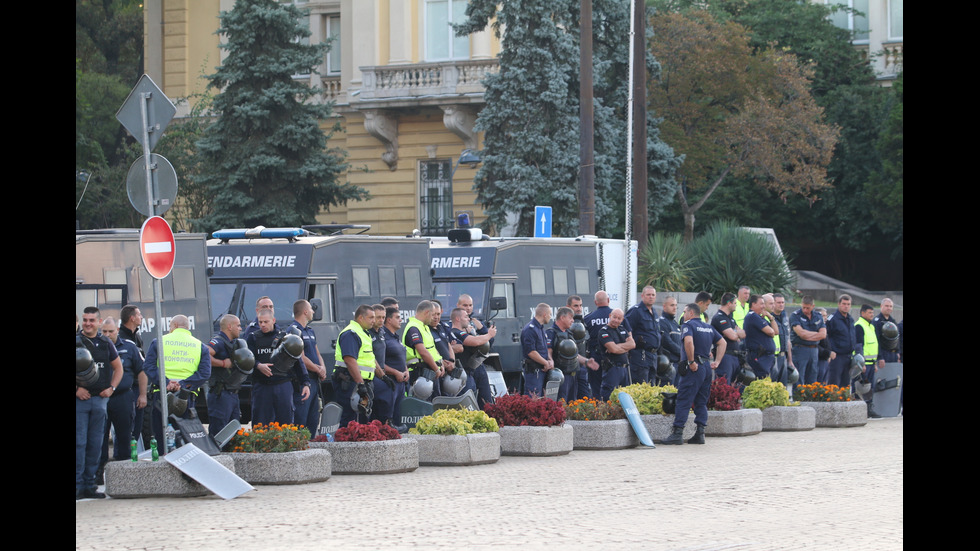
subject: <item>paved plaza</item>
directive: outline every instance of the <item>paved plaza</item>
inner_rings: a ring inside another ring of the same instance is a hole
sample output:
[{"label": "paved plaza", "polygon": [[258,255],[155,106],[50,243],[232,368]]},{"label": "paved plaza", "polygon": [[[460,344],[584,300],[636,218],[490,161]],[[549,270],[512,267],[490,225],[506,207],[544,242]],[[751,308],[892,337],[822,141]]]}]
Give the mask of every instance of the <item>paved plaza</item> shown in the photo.
[{"label": "paved plaza", "polygon": [[416,472],[388,475],[334,475],[327,482],[289,486],[261,486],[229,502],[216,497],[83,500],[76,502],[76,550],[147,550],[406,549],[630,549],[691,551],[724,550],[900,550],[903,546],[903,418],[871,419],[864,427],[764,433],[748,437],[708,438],[706,445],[663,446],[614,451],[575,451],[565,456],[545,458],[503,457],[496,464],[466,467],[420,467]]}]

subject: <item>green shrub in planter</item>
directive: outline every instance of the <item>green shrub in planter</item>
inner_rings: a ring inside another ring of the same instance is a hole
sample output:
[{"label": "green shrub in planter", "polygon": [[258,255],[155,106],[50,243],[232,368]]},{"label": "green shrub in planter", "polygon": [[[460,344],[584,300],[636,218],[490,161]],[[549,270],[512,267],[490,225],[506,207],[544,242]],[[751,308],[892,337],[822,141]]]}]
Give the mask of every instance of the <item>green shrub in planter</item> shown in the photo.
[{"label": "green shrub in planter", "polygon": [[677,388],[673,385],[657,386],[653,386],[648,383],[637,383],[624,387],[619,387],[613,390],[609,401],[617,406],[621,406],[619,402],[619,392],[625,392],[632,397],[635,404],[640,415],[664,414],[662,407],[663,397],[660,395],[665,392],[677,392]]},{"label": "green shrub in planter", "polygon": [[768,377],[762,379],[758,379],[749,384],[743,391],[742,396],[742,403],[745,408],[756,408],[762,410],[774,406],[786,406],[790,405],[789,394],[784,384],[778,382],[774,382]]},{"label": "green shrub in planter", "polygon": [[482,410],[473,411],[460,409],[440,409],[431,414],[420,419],[414,428],[410,429],[410,434],[433,435],[461,435],[499,431],[499,427],[495,419],[491,418]]}]

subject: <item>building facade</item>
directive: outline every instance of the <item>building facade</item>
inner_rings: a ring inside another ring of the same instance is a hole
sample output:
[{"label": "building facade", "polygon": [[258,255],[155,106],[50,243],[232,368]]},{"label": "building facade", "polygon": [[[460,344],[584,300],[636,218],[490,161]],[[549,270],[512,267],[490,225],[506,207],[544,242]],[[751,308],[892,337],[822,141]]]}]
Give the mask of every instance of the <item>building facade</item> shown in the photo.
[{"label": "building facade", "polygon": [[902,70],[903,62],[904,0],[813,0],[819,3],[845,6],[855,11],[839,11],[831,18],[836,26],[855,32],[853,44],[871,63],[882,86],[889,86]]}]

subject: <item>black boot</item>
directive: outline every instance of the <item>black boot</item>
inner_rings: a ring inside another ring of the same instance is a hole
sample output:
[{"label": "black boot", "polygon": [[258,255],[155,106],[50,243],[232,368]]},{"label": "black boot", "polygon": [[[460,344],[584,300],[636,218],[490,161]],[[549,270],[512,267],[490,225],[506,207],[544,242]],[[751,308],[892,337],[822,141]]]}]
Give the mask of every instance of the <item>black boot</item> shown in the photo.
[{"label": "black boot", "polygon": [[702,425],[696,425],[696,431],[694,435],[687,441],[690,444],[705,444],[704,431],[705,427]]},{"label": "black boot", "polygon": [[662,444],[667,445],[683,445],[683,427],[678,427],[674,426],[672,434],[663,440]]}]

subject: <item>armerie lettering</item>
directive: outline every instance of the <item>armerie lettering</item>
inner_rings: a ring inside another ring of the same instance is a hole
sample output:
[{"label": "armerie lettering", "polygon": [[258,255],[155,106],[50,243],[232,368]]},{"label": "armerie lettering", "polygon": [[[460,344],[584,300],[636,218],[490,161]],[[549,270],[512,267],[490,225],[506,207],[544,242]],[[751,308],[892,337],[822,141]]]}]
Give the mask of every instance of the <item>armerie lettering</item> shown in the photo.
[{"label": "armerie lettering", "polygon": [[467,256],[456,256],[454,257],[449,257],[433,258],[432,261],[431,268],[435,269],[454,268],[479,268],[480,266],[481,257],[477,256],[465,257]]},{"label": "armerie lettering", "polygon": [[213,268],[237,268],[241,267],[262,268],[288,268],[295,267],[296,263],[296,255],[271,255],[263,256],[237,255],[235,256],[216,256],[208,257],[208,267]]}]

